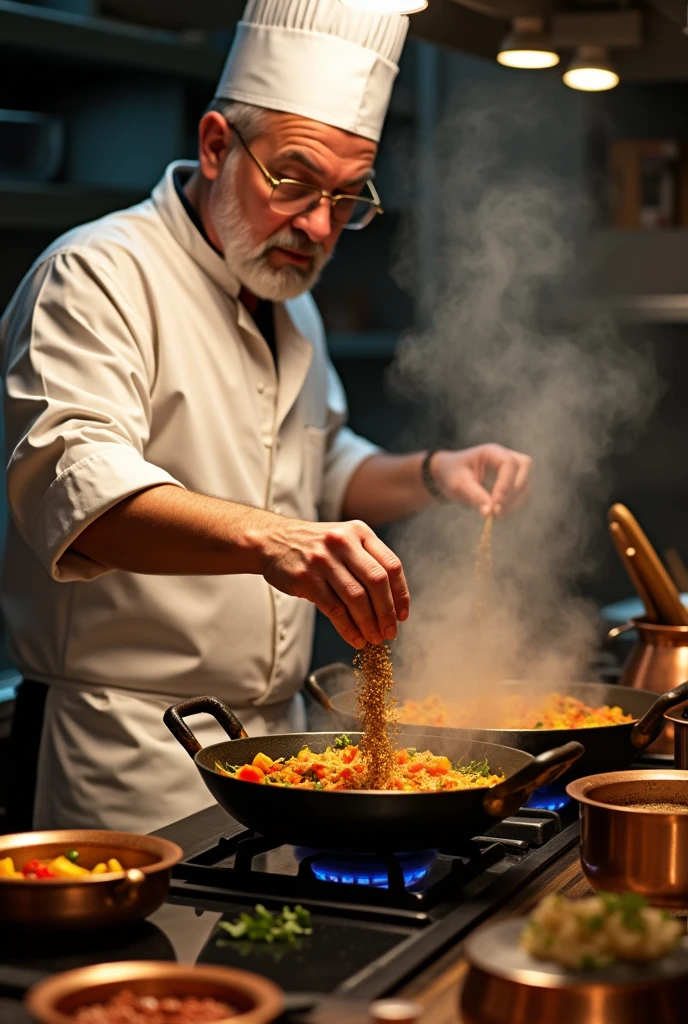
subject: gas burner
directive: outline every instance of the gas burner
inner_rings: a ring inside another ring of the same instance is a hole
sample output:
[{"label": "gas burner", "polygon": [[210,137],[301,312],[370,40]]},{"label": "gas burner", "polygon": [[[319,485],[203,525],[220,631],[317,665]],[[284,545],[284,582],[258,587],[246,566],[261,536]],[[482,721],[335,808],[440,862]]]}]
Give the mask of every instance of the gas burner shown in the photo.
[{"label": "gas burner", "polygon": [[571,798],[567,795],[565,787],[555,784],[549,786],[540,788],[533,793],[525,804],[525,808],[539,809],[553,811],[559,811],[570,804]]},{"label": "gas burner", "polygon": [[344,853],[340,854],[297,847],[294,852],[299,863],[307,862],[313,874],[318,881],[380,888],[399,887],[399,883],[403,877],[403,887],[409,890],[416,888],[427,876],[437,857],[437,851],[433,850],[385,855]]}]

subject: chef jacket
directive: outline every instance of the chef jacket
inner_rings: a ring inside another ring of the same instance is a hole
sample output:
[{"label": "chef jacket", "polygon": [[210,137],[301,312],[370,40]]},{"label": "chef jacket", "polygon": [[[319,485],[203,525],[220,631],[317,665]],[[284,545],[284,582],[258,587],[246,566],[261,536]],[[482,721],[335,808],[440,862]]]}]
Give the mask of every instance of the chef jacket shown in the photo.
[{"label": "chef jacket", "polygon": [[8,499],[11,512],[3,572],[3,601],[13,660],[26,677],[64,687],[111,687],[178,698],[209,692],[238,708],[283,703],[299,689],[309,665],[315,607],[272,588],[260,575],[161,577],[114,571],[69,549],[72,542],[89,523],[128,495],[157,484],[168,484],[310,520],[338,520],[347,486],[356,468],[378,449],[345,426],[347,408],[341,384],[329,359],[322,322],[310,294],[274,306],[279,375],[267,344],[238,297],[240,285],[225,260],[200,236],[174,189],[173,172],[192,173],[195,163],[172,163],[148,201],[65,234],[39,258],[21,283],[0,325],[4,372]]}]

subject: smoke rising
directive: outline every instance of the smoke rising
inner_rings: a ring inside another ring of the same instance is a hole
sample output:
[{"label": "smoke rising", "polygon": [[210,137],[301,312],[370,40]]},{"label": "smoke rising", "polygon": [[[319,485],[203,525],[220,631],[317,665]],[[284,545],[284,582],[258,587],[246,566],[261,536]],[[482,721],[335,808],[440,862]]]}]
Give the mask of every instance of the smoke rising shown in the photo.
[{"label": "smoke rising", "polygon": [[[581,179],[547,169],[541,156],[562,137],[562,124],[529,93],[488,95],[482,90],[455,99],[437,137],[437,255],[420,305],[429,310],[428,326],[403,338],[388,379],[393,391],[418,403],[415,443],[460,447],[492,441],[534,456],[532,494],[525,507],[495,523],[493,533],[493,573],[486,620],[481,628],[475,617],[477,594],[473,561],[482,525],[475,511],[454,507],[434,508],[402,525],[393,537],[411,585],[413,610],[394,651],[400,688],[418,693],[426,690],[489,697],[488,684],[497,679],[529,678],[556,687],[585,675],[598,635],[595,609],[580,597],[580,579],[595,569],[590,542],[611,498],[605,463],[612,451],[632,443],[657,398],[659,385],[649,349],[630,329],[617,327],[607,315],[582,311],[572,302],[583,286],[582,244],[591,214]],[[411,230],[401,244],[396,278],[413,287],[420,268],[412,261]]]}]

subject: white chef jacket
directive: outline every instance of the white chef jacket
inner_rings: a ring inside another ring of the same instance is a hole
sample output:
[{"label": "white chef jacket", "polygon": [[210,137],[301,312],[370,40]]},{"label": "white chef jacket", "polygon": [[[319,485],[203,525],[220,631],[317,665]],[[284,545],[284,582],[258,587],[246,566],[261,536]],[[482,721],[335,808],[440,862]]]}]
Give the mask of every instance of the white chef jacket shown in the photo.
[{"label": "white chef jacket", "polygon": [[279,375],[267,344],[238,298],[240,286],[224,259],[207,243],[189,217],[174,188],[173,172],[190,173],[197,165],[179,162],[170,166],[149,200],[67,233],[42,254],[21,283],[0,324],[4,376],[8,498],[11,514],[3,568],[2,599],[14,662],[26,677],[92,696],[113,689],[123,698],[171,701],[209,692],[269,729],[271,704],[275,721],[284,721],[287,704],[300,688],[309,663],[314,621],[314,606],[276,591],[259,575],[159,577],[113,571],[68,549],[87,524],[126,496],[155,484],[170,484],[307,519],[337,520],[351,475],[377,448],[346,427],[346,397],[328,356],[322,322],[310,294],[274,306]]}]

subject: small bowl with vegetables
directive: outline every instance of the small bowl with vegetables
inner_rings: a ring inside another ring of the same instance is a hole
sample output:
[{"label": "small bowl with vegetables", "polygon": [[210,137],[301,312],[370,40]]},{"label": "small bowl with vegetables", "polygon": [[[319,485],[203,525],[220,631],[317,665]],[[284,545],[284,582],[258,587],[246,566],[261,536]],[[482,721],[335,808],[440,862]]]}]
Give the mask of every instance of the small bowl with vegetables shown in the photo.
[{"label": "small bowl with vegetables", "polygon": [[120,832],[97,830],[61,830],[0,836],[0,930],[21,928],[64,929],[84,929],[127,924],[148,916],[164,902],[168,892],[172,867],[182,859],[183,851],[177,845],[157,837]]}]

